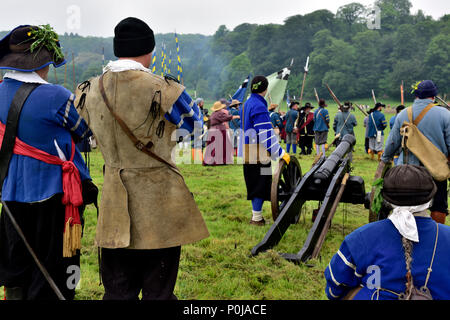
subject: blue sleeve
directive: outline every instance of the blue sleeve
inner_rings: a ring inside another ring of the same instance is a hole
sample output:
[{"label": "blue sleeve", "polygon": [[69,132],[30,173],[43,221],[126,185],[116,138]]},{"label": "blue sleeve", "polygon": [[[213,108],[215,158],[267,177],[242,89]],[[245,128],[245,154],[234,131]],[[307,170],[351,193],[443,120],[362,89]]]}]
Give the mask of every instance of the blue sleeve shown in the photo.
[{"label": "blue sleeve", "polygon": [[[361,284],[363,276],[363,271],[364,269],[356,265],[355,258],[352,253],[349,246],[348,241],[352,241],[350,237],[347,237],[342,244],[337,253],[333,256],[324,273],[326,281],[326,287],[325,291],[327,296],[330,300],[336,300],[344,297],[353,289],[357,287]],[[356,237],[359,235],[351,235]]]},{"label": "blue sleeve", "polygon": [[381,124],[381,130],[384,130],[387,126],[387,124],[384,114],[381,114],[380,122]]},{"label": "blue sleeve", "polygon": [[183,92],[178,99],[174,104],[170,110],[166,113],[165,117],[168,121],[172,123],[179,129],[184,129],[191,133],[193,132],[195,127],[203,127],[203,121],[201,113],[199,108],[186,91]]},{"label": "blue sleeve", "polygon": [[254,124],[254,127],[258,135],[258,139],[260,143],[264,145],[266,149],[274,160],[278,159],[284,155],[284,151],[281,147],[276,136],[274,131],[270,119],[269,114],[266,110],[266,112],[257,112],[251,116]]},{"label": "blue sleeve", "polygon": [[72,93],[69,98],[63,105],[59,107],[55,115],[56,121],[65,128],[66,128],[73,134],[77,136],[82,139],[93,135],[85,121],[79,114],[74,105],[75,96]]},{"label": "blue sleeve", "polygon": [[385,147],[385,150],[381,158],[382,161],[386,163],[392,160],[394,156],[398,151],[401,147],[401,144],[402,138],[400,134],[400,116],[397,116],[395,120],[394,125],[388,136]]}]

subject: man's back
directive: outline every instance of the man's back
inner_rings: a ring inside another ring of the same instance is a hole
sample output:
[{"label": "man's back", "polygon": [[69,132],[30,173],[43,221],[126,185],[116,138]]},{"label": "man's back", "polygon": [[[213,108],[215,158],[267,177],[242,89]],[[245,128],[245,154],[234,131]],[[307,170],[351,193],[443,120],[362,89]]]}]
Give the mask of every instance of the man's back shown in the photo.
[{"label": "man's back", "polygon": [[[450,148],[450,113],[442,107],[436,106],[431,109],[428,112],[420,122],[417,127],[444,155],[448,156]],[[404,122],[409,122],[408,115],[408,108],[404,110],[397,116],[393,127],[386,143],[386,147],[385,154],[382,159],[384,161],[393,156],[395,152],[401,145],[401,140],[400,129]],[[413,114],[413,119],[416,119],[423,110],[433,101],[429,99],[417,99],[412,106]],[[419,161],[411,152],[408,157],[408,163],[418,165]],[[403,163],[403,152],[401,152],[399,159],[399,163]]]},{"label": "man's back", "polygon": [[[104,101],[99,88],[99,78],[92,78],[90,82],[90,88],[78,93],[77,97],[85,96],[85,106],[80,106],[80,113],[89,124],[96,137],[105,161],[105,182],[100,207],[100,213],[96,239],[98,245],[105,248],[151,249],[173,247],[194,242],[209,236],[207,230],[197,206],[182,177],[167,164],[153,158],[138,149],[114,119]],[[194,105],[192,99],[184,93],[184,88],[177,83],[143,71],[129,70],[120,72],[107,71],[104,75],[104,83],[105,93],[111,103],[111,107],[132,131],[135,136],[155,154],[173,165],[172,152],[177,142],[173,134],[175,129],[189,123],[194,118],[201,119],[200,112],[197,107],[188,114],[175,108],[180,99],[187,105]]]},{"label": "man's back", "polygon": [[[338,254],[333,257],[325,273],[328,283],[327,290],[336,293],[339,289],[335,287],[331,277],[330,268],[335,281],[356,287],[360,283],[365,287],[356,295],[355,300],[386,299],[397,299],[396,295],[384,290],[392,291],[399,294],[405,291],[406,273],[404,254],[401,236],[391,221],[386,219],[375,223],[371,223],[356,230],[346,237]],[[433,252],[436,239],[437,225],[430,217],[415,217],[419,236],[419,243],[414,243],[412,255],[413,259],[411,268],[415,286],[419,288],[423,286],[433,257]],[[432,269],[427,287],[429,288],[434,299],[450,299],[450,292],[447,288],[450,284],[450,277],[447,271],[450,266],[450,261],[446,255],[450,247],[450,226],[439,224],[438,244],[436,248]],[[368,284],[373,283],[373,271],[376,267],[379,271],[379,284],[382,289],[376,294],[376,288],[369,288]]]}]

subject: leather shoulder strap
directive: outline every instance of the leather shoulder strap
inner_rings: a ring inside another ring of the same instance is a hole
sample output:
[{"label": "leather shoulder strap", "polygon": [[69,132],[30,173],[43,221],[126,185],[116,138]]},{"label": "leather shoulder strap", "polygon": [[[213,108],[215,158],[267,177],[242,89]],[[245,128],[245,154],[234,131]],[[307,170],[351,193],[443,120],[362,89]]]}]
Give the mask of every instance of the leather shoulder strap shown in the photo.
[{"label": "leather shoulder strap", "polygon": [[435,107],[435,104],[431,103],[424,109],[414,121],[414,124],[417,126],[429,111],[434,107]]},{"label": "leather shoulder strap", "polygon": [[[31,83],[23,83],[19,88],[16,93],[13,99],[9,110],[6,124],[5,133],[2,141],[2,145],[0,151],[0,190],[2,189],[4,180],[7,175],[9,167],[9,163],[12,156],[16,138],[17,134],[18,123],[23,106],[29,96],[33,90],[37,88],[41,84]],[[0,195],[1,197],[1,190]]]},{"label": "leather shoulder strap", "polygon": [[173,165],[164,159],[153,153],[150,149],[153,145],[152,141],[145,145],[137,138],[129,128],[125,122],[115,113],[111,106],[107,96],[105,90],[103,82],[103,78],[104,74],[102,74],[99,79],[99,89],[106,106],[124,132],[129,138],[137,149],[142,152],[143,152],[156,160],[165,164],[172,168],[175,172],[182,176],[177,167]]}]

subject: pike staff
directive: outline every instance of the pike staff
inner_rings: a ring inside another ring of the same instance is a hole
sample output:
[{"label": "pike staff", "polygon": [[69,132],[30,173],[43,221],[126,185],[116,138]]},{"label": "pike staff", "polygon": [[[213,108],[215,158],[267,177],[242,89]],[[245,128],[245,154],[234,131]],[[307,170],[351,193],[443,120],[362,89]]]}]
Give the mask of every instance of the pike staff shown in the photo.
[{"label": "pike staff", "polygon": [[22,230],[16,221],[7,205],[5,201],[1,200],[2,205],[15,230],[16,230],[20,237],[23,241],[27,249],[31,255],[36,264],[55,293],[59,300],[66,300],[52,278],[45,267],[43,265],[28,242]]},{"label": "pike staff", "polygon": [[377,105],[377,102],[373,88],[371,91],[373,100],[375,105],[376,103]]},{"label": "pike staff", "polygon": [[320,100],[316,89],[316,88],[314,88],[314,92],[318,105]]},{"label": "pike staff", "polygon": [[[308,55],[304,69],[304,74],[301,91],[299,103],[300,108],[302,105],[303,96],[305,83],[307,74],[308,74],[309,68],[309,57]],[[295,128],[296,128],[298,123],[298,116],[295,122],[294,127]]]},{"label": "pike staff", "polygon": [[443,103],[444,107],[448,108],[446,109],[450,111],[450,106],[445,100],[438,96],[436,96],[436,99],[442,103]]}]

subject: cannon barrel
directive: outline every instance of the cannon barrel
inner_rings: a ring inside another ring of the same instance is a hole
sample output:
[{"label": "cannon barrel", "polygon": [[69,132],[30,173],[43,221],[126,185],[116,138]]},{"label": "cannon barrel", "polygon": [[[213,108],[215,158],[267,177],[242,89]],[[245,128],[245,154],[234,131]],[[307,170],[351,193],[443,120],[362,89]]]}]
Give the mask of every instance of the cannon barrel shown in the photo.
[{"label": "cannon barrel", "polygon": [[339,163],[345,156],[345,155],[351,151],[356,142],[356,138],[352,135],[348,134],[344,136],[344,137],[336,149],[327,159],[322,165],[315,173],[313,177],[315,179],[314,182],[316,184],[320,184],[331,176],[337,167]]}]

